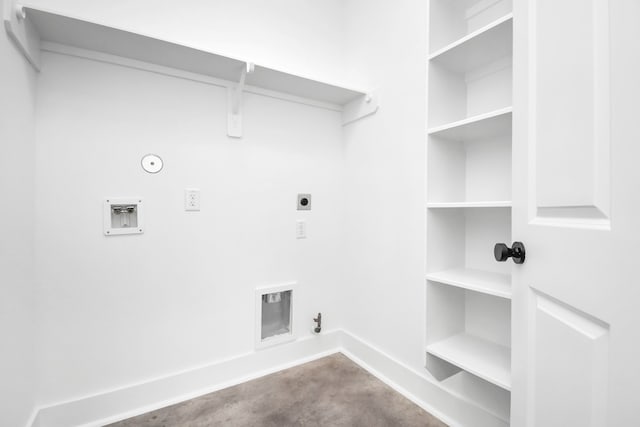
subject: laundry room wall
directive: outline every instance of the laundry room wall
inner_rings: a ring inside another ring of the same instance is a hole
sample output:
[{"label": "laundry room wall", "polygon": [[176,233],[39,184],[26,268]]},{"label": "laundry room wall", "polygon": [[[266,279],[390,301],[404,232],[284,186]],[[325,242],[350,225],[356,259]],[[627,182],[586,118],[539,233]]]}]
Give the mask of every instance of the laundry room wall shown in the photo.
[{"label": "laundry room wall", "polygon": [[358,300],[357,309],[345,311],[344,327],[353,334],[370,343],[388,355],[420,372],[424,372],[425,302],[425,189],[426,72],[425,57],[427,50],[427,2],[416,0],[386,1],[347,0],[346,4],[345,53],[347,73],[365,78],[368,85],[377,90],[381,106],[377,114],[364,119],[345,129],[346,191],[351,196],[346,198],[345,237],[345,280],[351,300]]},{"label": "laundry room wall", "polygon": [[[149,380],[254,351],[254,287],[295,281],[299,284],[294,299],[295,325],[298,337],[312,337],[313,315],[322,310],[324,331],[341,324],[337,301],[341,292],[344,153],[340,112],[248,93],[244,95],[244,138],[228,138],[226,89],[209,84],[61,54],[45,53],[38,83],[36,174],[36,232],[38,303],[38,354],[41,381],[40,401],[43,405],[69,400]],[[245,56],[320,73],[340,68],[336,28],[343,11],[340,2],[223,2],[187,2],[176,12],[175,2],[95,2],[49,1],[48,6],[144,32],[229,51]],[[107,197],[141,197],[145,208],[145,234],[107,237],[103,234],[103,200]],[[164,169],[157,175],[145,174],[140,165],[141,156],[154,152],[164,159]],[[201,212],[184,212],[184,188],[201,189]],[[296,193],[312,193],[312,211],[296,212]],[[295,239],[296,219],[307,220],[307,239]],[[284,20],[294,8],[300,21]],[[282,7],[291,8],[282,17],[277,11]]]}]

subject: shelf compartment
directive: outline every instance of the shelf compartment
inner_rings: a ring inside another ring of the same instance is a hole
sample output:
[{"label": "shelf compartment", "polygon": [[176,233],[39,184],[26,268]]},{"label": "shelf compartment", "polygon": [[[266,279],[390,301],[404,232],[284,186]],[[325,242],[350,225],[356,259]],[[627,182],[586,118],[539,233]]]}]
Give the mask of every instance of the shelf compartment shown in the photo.
[{"label": "shelf compartment", "polygon": [[507,107],[442,125],[430,128],[427,134],[454,141],[463,141],[481,139],[485,139],[505,134],[511,134],[512,126],[512,107]]},{"label": "shelf compartment", "polygon": [[482,292],[439,282],[459,283],[467,279],[469,272],[461,273],[466,277],[462,279],[449,272],[435,274],[432,280],[427,280],[427,325],[426,348],[427,352],[426,367],[433,376],[440,381],[444,381],[461,371],[465,371],[506,390],[510,389],[511,305],[511,300],[488,293]]},{"label": "shelf compartment", "polygon": [[454,208],[507,208],[511,206],[511,160],[512,154],[511,135],[509,130],[501,135],[496,135],[490,138],[464,141],[452,141],[431,134],[428,139],[428,154],[427,207],[431,209]]},{"label": "shelf compartment", "polygon": [[[249,61],[231,57],[206,50],[161,39],[64,15],[44,9],[25,6],[27,20],[38,34],[34,36],[16,23],[12,21],[13,30],[23,32],[18,38],[26,50],[34,50],[34,44],[46,43],[70,46],[185,71],[232,82],[238,82],[242,70]],[[290,73],[271,67],[255,64],[255,70],[246,77],[246,85],[339,106],[343,106],[364,96],[368,92],[304,76]],[[31,61],[36,55],[30,55]],[[39,36],[40,40],[33,40]]]},{"label": "shelf compartment", "polygon": [[489,272],[479,270],[462,268],[455,268],[427,274],[427,280],[474,291],[503,298],[510,299],[512,294],[511,285],[511,276],[508,274]]},{"label": "shelf compartment", "polygon": [[466,333],[462,333],[428,345],[426,349],[427,353],[437,357],[506,390],[511,388],[510,348],[490,342]]},{"label": "shelf compartment", "polygon": [[509,208],[513,205],[511,201],[471,201],[467,202],[430,202],[427,204],[427,208],[432,209],[440,209],[463,208]]},{"label": "shelf compartment", "polygon": [[[498,116],[511,113],[512,99],[512,57],[508,56],[487,64],[480,68],[464,73],[453,72],[436,61],[429,62],[428,71],[428,95],[429,103],[428,107],[429,133],[436,133],[468,125],[473,129],[475,123]],[[486,123],[477,123],[481,130],[485,128]],[[449,137],[459,138],[456,134]],[[506,122],[507,118],[500,117]]]},{"label": "shelf compartment", "polygon": [[505,421],[500,427],[508,427],[510,419],[510,392],[506,390],[465,371],[461,371],[440,382],[443,388],[452,394],[479,407]]},{"label": "shelf compartment", "polygon": [[439,63],[451,72],[464,73],[475,70],[504,57],[512,55],[513,47],[513,15],[510,13],[482,28],[433,53],[429,58],[430,61]]},{"label": "shelf compartment", "polygon": [[482,29],[511,13],[513,9],[512,0],[431,0],[429,11],[430,20],[429,24],[430,32],[429,42],[430,42],[429,52],[434,53],[463,39],[472,34],[476,34]]},{"label": "shelf compartment", "polygon": [[507,263],[499,263],[494,260],[493,249],[496,242],[511,241],[511,210],[507,208],[457,208],[453,209],[427,209],[427,251],[429,271],[436,272],[454,269],[462,269],[477,270],[492,273],[511,274],[511,265]]}]

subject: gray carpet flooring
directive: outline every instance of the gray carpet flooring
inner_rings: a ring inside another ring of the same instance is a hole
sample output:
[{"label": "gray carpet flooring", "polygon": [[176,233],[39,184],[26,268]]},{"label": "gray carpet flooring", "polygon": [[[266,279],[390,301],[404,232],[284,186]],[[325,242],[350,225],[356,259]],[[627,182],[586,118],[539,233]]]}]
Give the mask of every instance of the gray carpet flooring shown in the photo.
[{"label": "gray carpet flooring", "polygon": [[110,425],[112,427],[173,427],[248,426],[283,427],[292,426],[383,427],[400,426],[447,427],[443,423],[401,395],[341,354],[337,354],[234,386]]}]

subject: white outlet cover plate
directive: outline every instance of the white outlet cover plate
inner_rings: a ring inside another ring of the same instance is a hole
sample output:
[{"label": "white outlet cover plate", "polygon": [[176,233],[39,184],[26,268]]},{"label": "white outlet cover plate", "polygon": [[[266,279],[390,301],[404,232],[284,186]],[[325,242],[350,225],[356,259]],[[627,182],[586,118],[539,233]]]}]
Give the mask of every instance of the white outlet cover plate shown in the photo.
[{"label": "white outlet cover plate", "polygon": [[201,193],[200,189],[194,188],[185,188],[185,205],[184,207],[185,211],[200,211],[201,207]]},{"label": "white outlet cover plate", "polygon": [[302,220],[297,220],[296,223],[296,239],[306,239],[307,237],[307,225],[306,221]]}]

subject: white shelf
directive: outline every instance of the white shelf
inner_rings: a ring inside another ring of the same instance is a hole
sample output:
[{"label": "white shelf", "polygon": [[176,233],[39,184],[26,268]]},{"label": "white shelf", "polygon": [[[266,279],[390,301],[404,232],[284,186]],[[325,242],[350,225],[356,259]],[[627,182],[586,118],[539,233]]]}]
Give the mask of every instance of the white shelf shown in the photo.
[{"label": "white shelf", "polygon": [[452,72],[465,73],[476,69],[510,55],[513,49],[513,14],[508,14],[484,27],[440,49],[429,56],[429,60],[440,64]]},{"label": "white shelf", "polygon": [[511,299],[512,292],[511,287],[511,275],[471,269],[457,268],[427,274],[426,279],[440,283],[470,290],[507,299]]},{"label": "white shelf", "polygon": [[510,349],[506,347],[463,333],[451,337],[427,346],[426,351],[435,356],[506,390],[510,390],[511,386],[510,361]]},{"label": "white shelf", "polygon": [[459,208],[508,208],[512,206],[512,201],[476,201],[474,202],[431,202],[427,203],[427,207],[430,209]]},{"label": "white shelf", "polygon": [[488,138],[493,136],[511,132],[513,107],[506,107],[494,111],[435,127],[429,129],[427,134],[447,139],[457,141],[463,141]]},{"label": "white shelf", "polygon": [[[23,52],[37,68],[39,59],[39,47],[45,43],[70,46],[76,48],[98,52],[211,77],[232,82],[238,82],[243,69],[250,61],[239,59],[198,48],[161,39],[64,15],[37,7],[25,6],[28,26],[12,17],[6,25],[8,30],[21,46]],[[255,71],[246,75],[246,85],[339,106],[343,106],[366,95],[366,91],[347,87],[261,65],[255,63]]]}]

